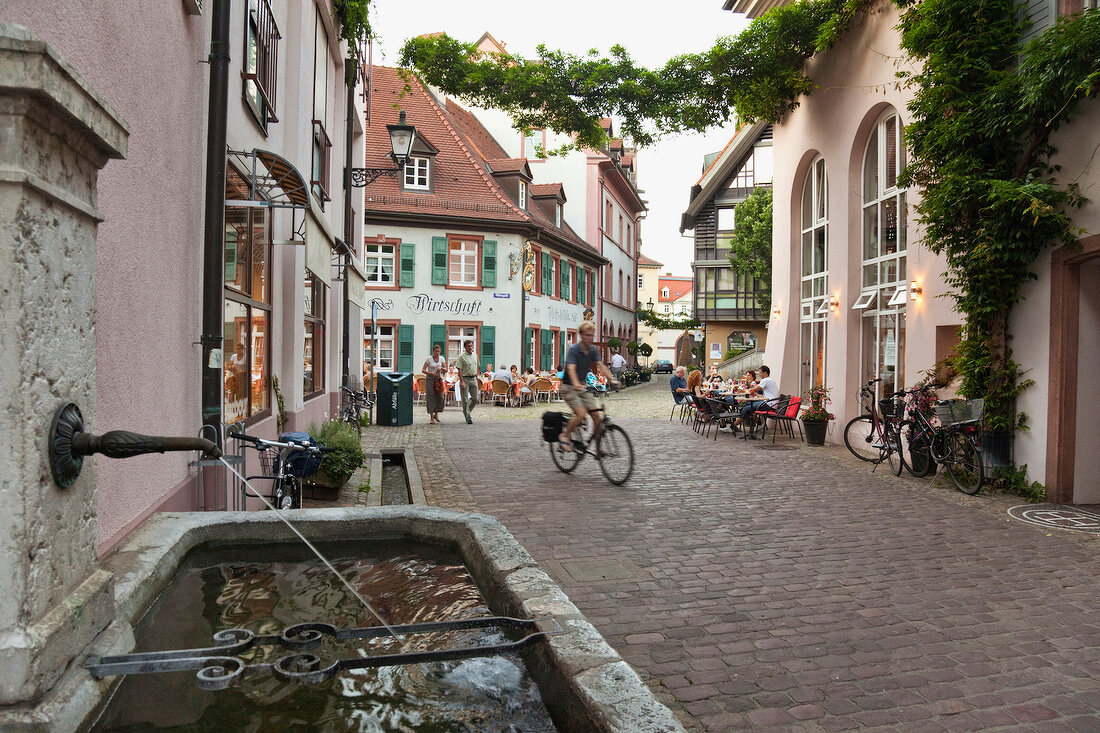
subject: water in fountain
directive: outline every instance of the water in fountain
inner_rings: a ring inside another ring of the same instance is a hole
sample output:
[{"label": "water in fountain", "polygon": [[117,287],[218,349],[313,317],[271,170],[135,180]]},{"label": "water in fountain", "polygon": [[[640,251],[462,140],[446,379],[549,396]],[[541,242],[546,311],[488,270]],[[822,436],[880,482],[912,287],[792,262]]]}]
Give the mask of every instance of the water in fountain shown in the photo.
[{"label": "water in fountain", "polygon": [[[555,729],[519,655],[499,656],[345,672],[319,686],[285,682],[263,673],[247,677],[223,691],[199,690],[193,671],[127,677],[94,731],[254,731],[551,731]],[[303,621],[323,621],[345,629],[372,624],[373,618],[354,594],[319,561],[300,546],[207,548],[191,554],[137,631],[139,651],[210,646],[213,632],[227,628],[247,628],[257,633],[273,633]],[[335,568],[357,591],[369,589],[379,611],[398,624],[491,615],[463,564],[432,546],[403,544],[397,553],[372,542],[321,546]],[[404,650],[493,644],[505,640],[499,630],[472,630],[406,637]],[[371,640],[340,643],[326,639],[317,653],[324,665],[335,659],[397,651],[399,643],[390,636]],[[248,651],[248,664],[271,662],[289,652],[274,646]]]}]

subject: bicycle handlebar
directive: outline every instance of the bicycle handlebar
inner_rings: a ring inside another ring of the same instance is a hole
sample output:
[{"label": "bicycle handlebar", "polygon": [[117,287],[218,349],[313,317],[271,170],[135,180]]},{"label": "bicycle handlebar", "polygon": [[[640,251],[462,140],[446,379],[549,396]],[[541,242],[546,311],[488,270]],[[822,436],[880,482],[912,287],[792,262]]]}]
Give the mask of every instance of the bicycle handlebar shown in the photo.
[{"label": "bicycle handlebar", "polygon": [[240,433],[230,432],[228,437],[249,442],[259,449],[268,447],[285,448],[295,451],[303,451],[316,452],[322,454],[333,452],[335,448],[324,446],[313,446],[295,442],[281,442],[262,439],[255,436],[251,436]]}]

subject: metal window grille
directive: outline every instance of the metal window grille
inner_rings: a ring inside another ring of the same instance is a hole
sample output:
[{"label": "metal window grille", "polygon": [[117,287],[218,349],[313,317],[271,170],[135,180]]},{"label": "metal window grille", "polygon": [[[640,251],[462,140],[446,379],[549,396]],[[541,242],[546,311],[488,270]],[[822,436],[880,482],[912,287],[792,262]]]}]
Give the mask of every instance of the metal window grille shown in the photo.
[{"label": "metal window grille", "polygon": [[253,24],[256,38],[256,61],[254,71],[244,73],[244,78],[255,83],[264,103],[266,115],[272,122],[279,122],[276,113],[278,50],[278,45],[281,35],[276,23],[268,0],[252,0],[249,22]]}]

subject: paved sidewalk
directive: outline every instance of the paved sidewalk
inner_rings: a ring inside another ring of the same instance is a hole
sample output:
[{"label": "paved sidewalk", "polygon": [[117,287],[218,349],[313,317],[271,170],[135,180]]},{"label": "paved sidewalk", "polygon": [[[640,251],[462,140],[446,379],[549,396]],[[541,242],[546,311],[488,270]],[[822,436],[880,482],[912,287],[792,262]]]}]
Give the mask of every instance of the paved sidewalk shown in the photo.
[{"label": "paved sidewalk", "polygon": [[365,431],[365,439],[413,446],[430,504],[482,510],[500,519],[690,730],[718,731],[750,727],[774,730],[1100,730],[1100,596],[1095,589],[1100,538],[1046,530],[1008,518],[1004,509],[1020,501],[1005,497],[968,497],[925,480],[892,477],[883,467],[876,474],[837,447],[815,448],[735,440],[729,434],[706,440],[667,415],[667,388],[650,385],[613,397],[613,416],[665,407],[660,418],[624,418],[638,457],[634,478],[623,488],[609,485],[589,458],[568,476],[553,467],[535,421],[487,418],[469,426],[444,416],[444,425]]}]

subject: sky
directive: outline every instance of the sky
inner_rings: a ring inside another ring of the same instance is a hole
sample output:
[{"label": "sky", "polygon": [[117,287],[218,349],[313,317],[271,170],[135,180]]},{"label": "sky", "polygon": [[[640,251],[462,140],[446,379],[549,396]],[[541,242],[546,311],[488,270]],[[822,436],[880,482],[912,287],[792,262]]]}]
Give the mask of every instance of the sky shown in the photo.
[{"label": "sky", "polygon": [[[748,24],[744,16],[721,10],[723,0],[681,0],[673,5],[603,0],[560,0],[547,4],[520,4],[512,0],[415,0],[375,0],[371,24],[379,38],[373,55],[376,64],[396,65],[404,40],[421,34],[442,31],[464,42],[475,42],[486,30],[520,57],[534,58],[537,44],[581,55],[594,47],[604,56],[612,45],[622,44],[635,61],[650,68],[662,67],[668,59],[679,54],[706,50],[721,36],[735,35]],[[688,231],[683,238],[679,231],[680,214],[688,207],[690,190],[702,173],[703,155],[721,150],[735,131],[732,123],[705,133],[671,136],[640,150],[637,157],[638,185],[650,208],[641,227],[642,253],[666,265],[661,271],[679,275],[691,275],[692,241]],[[518,12],[519,7],[536,12]]]}]

